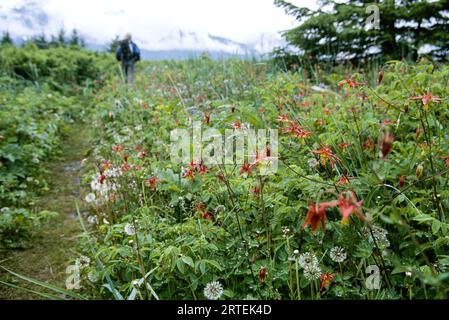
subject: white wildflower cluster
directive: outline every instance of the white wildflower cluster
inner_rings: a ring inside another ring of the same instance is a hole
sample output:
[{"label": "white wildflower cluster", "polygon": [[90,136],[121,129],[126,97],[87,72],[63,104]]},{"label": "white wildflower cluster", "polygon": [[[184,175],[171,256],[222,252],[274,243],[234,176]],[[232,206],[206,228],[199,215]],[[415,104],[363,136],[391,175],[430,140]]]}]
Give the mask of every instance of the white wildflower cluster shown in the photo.
[{"label": "white wildflower cluster", "polygon": [[223,288],[220,282],[216,281],[214,281],[209,283],[208,283],[204,289],[204,296],[209,300],[217,300],[222,296],[223,292]]},{"label": "white wildflower cluster", "polygon": [[138,189],[139,187],[139,186],[136,180],[133,180],[129,182],[129,188],[132,189]]},{"label": "white wildflower cluster", "polygon": [[99,277],[97,273],[93,271],[90,271],[87,275],[88,280],[92,283],[96,283],[98,281]]},{"label": "white wildflower cluster", "polygon": [[104,171],[104,175],[108,178],[116,178],[122,175],[122,172],[117,168],[110,168]]},{"label": "white wildflower cluster", "polygon": [[218,213],[226,211],[226,207],[223,205],[219,205],[215,208],[215,212]]},{"label": "white wildflower cluster", "polygon": [[[122,136],[117,134],[115,135],[114,136],[114,144],[119,145],[123,144],[128,141],[128,138],[126,136]],[[106,145],[106,142],[105,143]]]},{"label": "white wildflower cluster", "polygon": [[99,179],[99,176],[95,175],[94,175],[90,185],[92,190],[98,192],[98,193],[103,196],[108,194],[109,188],[108,184],[105,182],[101,183]]},{"label": "white wildflower cluster", "polygon": [[139,98],[135,97],[133,99],[135,103],[139,105],[143,105],[143,100]]},{"label": "white wildflower cluster", "polygon": [[344,248],[338,246],[334,246],[330,251],[330,254],[329,254],[331,258],[334,262],[341,263],[345,261],[347,257],[347,254]]},{"label": "white wildflower cluster", "polygon": [[185,210],[185,201],[183,197],[178,197],[178,199],[179,207],[184,210]]},{"label": "white wildflower cluster", "polygon": [[[107,180],[102,183],[100,181],[100,176],[94,175],[90,184],[92,191],[86,195],[85,200],[88,204],[98,205],[108,200],[111,193],[117,190],[117,185],[113,183],[108,182]],[[117,169],[107,169],[105,173],[106,178],[115,176],[118,172]]]},{"label": "white wildflower cluster", "polygon": [[129,223],[127,223],[124,227],[124,231],[127,235],[132,236],[136,234],[136,231],[133,225]]},{"label": "white wildflower cluster", "polygon": [[306,279],[310,281],[313,280],[319,279],[321,275],[321,270],[319,266],[319,262],[317,258],[313,253],[309,252],[305,252],[305,253],[299,255],[299,256],[298,260],[300,267],[304,269],[304,275]]},{"label": "white wildflower cluster", "polygon": [[374,226],[371,228],[372,232],[369,229],[366,231],[368,239],[370,243],[374,243],[374,239],[375,240],[380,249],[384,249],[390,246],[390,243],[387,237],[388,233],[388,231],[380,227]]},{"label": "white wildflower cluster", "polygon": [[286,237],[290,232],[290,228],[289,228],[286,226],[282,226],[282,231],[283,237]]},{"label": "white wildflower cluster", "polygon": [[88,267],[91,261],[89,257],[85,256],[80,256],[80,258],[75,262],[81,267],[79,268],[84,268]]},{"label": "white wildflower cluster", "polygon": [[316,158],[312,158],[307,161],[307,162],[310,168],[314,169],[318,167],[319,166],[319,162]]},{"label": "white wildflower cluster", "polygon": [[314,268],[304,269],[304,276],[307,280],[311,281],[315,280],[320,279],[321,275],[321,270],[318,266],[318,268]]},{"label": "white wildflower cluster", "polygon": [[98,220],[97,216],[93,215],[92,215],[87,218],[87,222],[92,225],[98,224]]},{"label": "white wildflower cluster", "polygon": [[86,195],[85,200],[88,203],[95,203],[96,199],[96,197],[94,193],[90,193]]}]

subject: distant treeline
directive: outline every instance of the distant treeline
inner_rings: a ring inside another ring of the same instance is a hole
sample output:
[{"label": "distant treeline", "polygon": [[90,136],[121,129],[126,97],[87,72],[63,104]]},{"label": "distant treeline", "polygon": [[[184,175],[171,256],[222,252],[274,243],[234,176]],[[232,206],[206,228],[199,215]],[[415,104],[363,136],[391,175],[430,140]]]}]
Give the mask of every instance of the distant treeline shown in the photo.
[{"label": "distant treeline", "polygon": [[[73,29],[69,35],[67,35],[65,29],[60,29],[57,35],[53,35],[48,38],[44,33],[37,35],[23,41],[22,45],[30,44],[34,44],[40,49],[44,49],[60,47],[66,47],[71,46],[84,47],[86,46],[84,38],[82,37],[76,29]],[[9,32],[10,31],[3,31],[2,38],[1,36],[0,44],[14,44],[14,41]]]}]

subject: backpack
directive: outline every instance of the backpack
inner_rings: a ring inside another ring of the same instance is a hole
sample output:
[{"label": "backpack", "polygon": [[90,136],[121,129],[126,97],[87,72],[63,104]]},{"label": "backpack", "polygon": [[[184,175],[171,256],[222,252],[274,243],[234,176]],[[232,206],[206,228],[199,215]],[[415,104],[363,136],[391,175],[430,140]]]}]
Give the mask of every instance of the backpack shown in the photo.
[{"label": "backpack", "polygon": [[133,57],[133,53],[130,49],[130,46],[128,42],[126,41],[122,41],[120,45],[120,48],[122,61],[130,61]]}]

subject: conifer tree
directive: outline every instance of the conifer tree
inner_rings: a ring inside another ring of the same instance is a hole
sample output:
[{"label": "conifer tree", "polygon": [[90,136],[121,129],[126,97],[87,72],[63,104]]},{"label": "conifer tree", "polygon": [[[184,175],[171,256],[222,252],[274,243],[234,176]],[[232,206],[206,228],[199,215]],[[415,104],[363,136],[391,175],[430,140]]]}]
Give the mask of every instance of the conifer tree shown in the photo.
[{"label": "conifer tree", "polygon": [[74,46],[81,46],[81,39],[79,35],[77,30],[75,29],[73,29],[70,37],[69,44],[69,45]]},{"label": "conifer tree", "polygon": [[408,58],[413,60],[417,58],[419,49],[427,49],[428,53],[437,58],[447,58],[449,53],[449,0],[442,0],[430,2],[423,0],[380,0],[376,2],[364,0],[319,0],[320,9],[316,10],[296,6],[285,0],[274,0],[275,5],[284,8],[288,14],[295,16],[300,25],[283,33],[290,44],[299,48],[303,56],[315,61],[331,61],[347,59],[356,60],[368,57],[380,56],[384,59],[397,59]]},{"label": "conifer tree", "polygon": [[2,39],[1,37],[0,44],[2,45],[9,44],[13,44],[13,41],[10,35],[9,31],[5,31],[7,32],[3,32]]},{"label": "conifer tree", "polygon": [[115,53],[116,50],[120,44],[121,41],[118,35],[109,43],[107,51],[111,53]]}]

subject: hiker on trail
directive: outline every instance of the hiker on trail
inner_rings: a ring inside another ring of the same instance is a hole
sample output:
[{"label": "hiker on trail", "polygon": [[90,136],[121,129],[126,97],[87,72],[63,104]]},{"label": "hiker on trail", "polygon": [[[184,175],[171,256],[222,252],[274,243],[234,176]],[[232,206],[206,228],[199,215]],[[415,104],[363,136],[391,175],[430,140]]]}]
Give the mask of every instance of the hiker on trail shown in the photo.
[{"label": "hiker on trail", "polygon": [[121,41],[116,51],[116,57],[118,61],[121,61],[121,68],[127,82],[132,84],[134,81],[134,75],[135,71],[134,66],[136,62],[140,60],[140,51],[138,47],[132,40],[132,36],[128,33],[123,41]]}]

